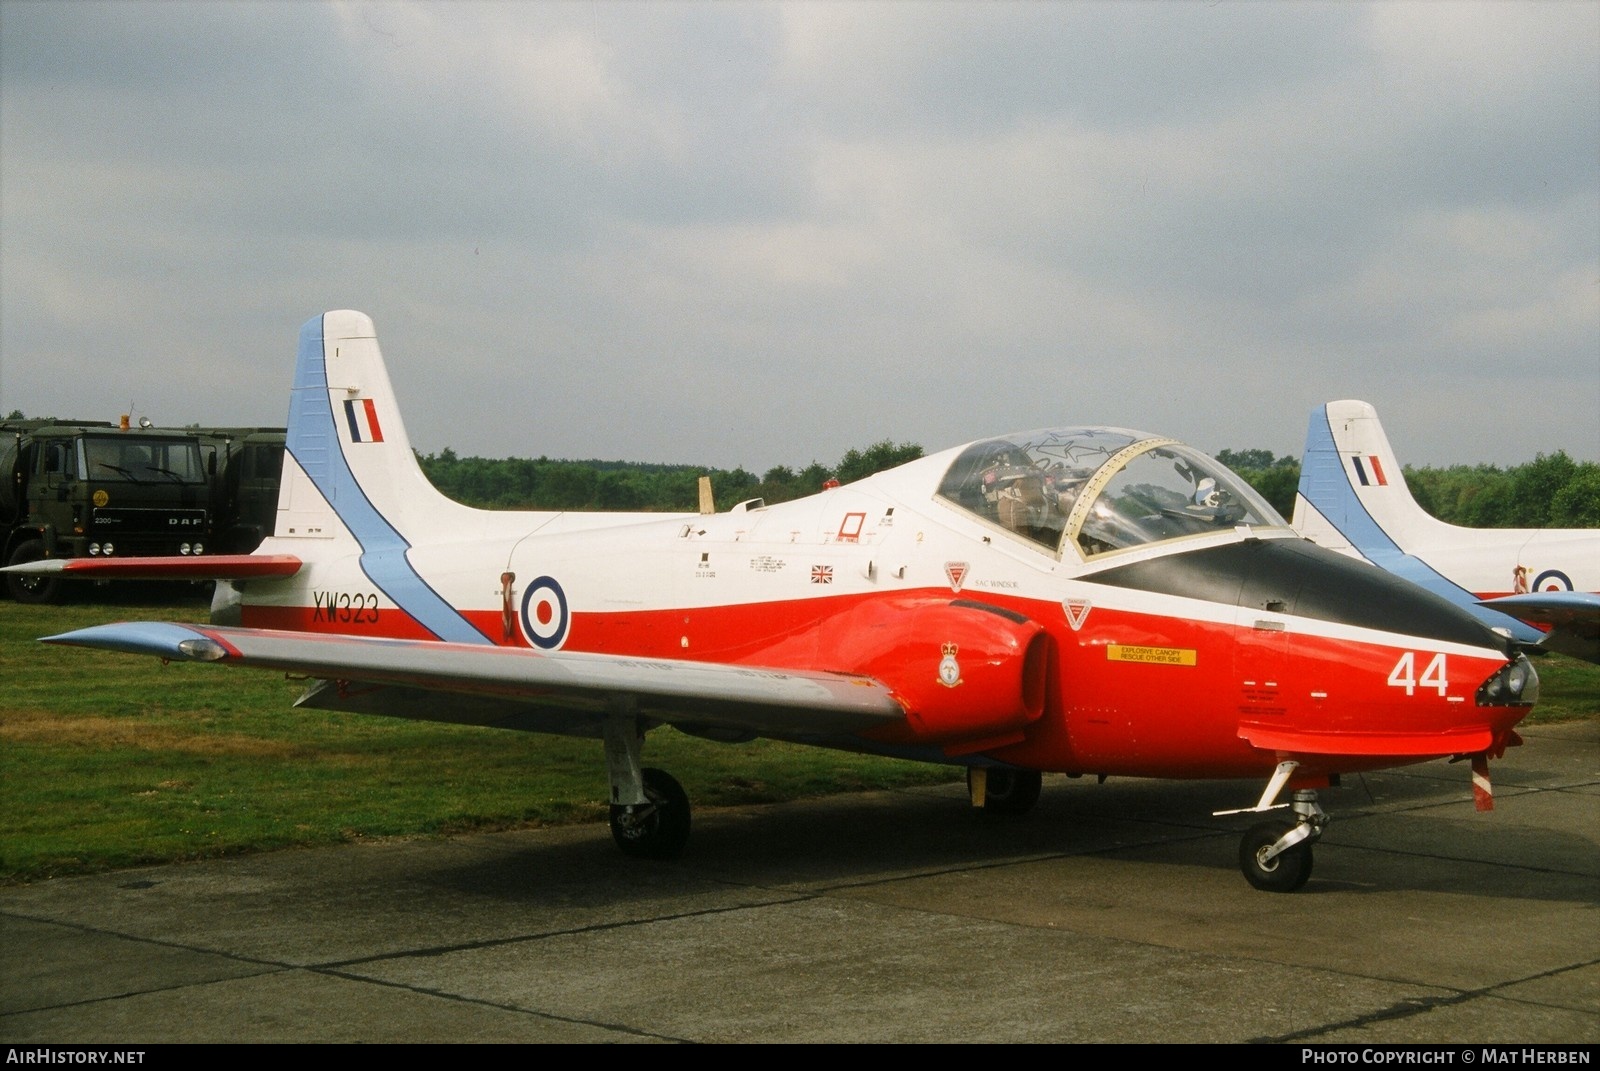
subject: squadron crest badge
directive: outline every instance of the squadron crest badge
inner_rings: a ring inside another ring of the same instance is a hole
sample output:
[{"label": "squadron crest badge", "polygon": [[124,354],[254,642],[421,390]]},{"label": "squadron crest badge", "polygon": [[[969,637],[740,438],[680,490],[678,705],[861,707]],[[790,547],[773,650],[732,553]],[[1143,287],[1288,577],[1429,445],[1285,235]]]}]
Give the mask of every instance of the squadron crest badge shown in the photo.
[{"label": "squadron crest badge", "polygon": [[960,668],[956,658],[958,647],[954,642],[945,642],[942,646],[943,655],[938,668],[938,677],[939,683],[946,687],[953,688],[961,684]]}]

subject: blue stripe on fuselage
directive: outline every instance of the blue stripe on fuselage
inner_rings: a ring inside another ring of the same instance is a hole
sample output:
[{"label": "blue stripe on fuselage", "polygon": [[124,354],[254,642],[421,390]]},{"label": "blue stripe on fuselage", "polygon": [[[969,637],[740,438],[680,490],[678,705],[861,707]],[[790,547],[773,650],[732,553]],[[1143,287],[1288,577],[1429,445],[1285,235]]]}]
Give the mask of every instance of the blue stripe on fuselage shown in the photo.
[{"label": "blue stripe on fuselage", "polygon": [[288,421],[286,447],[361,545],[361,570],[402,610],[442,640],[466,643],[491,642],[421,578],[405,555],[411,546],[370,501],[350,469],[340,443],[328,391],[322,315],[307,322],[301,332]]}]

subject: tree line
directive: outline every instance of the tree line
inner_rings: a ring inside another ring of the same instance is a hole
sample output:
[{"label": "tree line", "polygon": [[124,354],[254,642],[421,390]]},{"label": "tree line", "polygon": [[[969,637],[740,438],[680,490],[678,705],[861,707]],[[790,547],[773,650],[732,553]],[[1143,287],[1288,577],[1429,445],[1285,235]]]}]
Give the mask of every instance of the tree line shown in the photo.
[{"label": "tree line", "polygon": [[[832,467],[815,461],[800,469],[777,465],[759,477],[745,469],[721,470],[698,466],[611,461],[460,457],[451,449],[417,457],[433,486],[455,500],[481,508],[502,509],[692,512],[698,508],[698,477],[708,474],[719,509],[755,497],[774,504],[818,492],[832,478],[844,484],[924,456],[921,445],[883,440],[862,449],[851,449]],[[1478,528],[1600,528],[1600,464],[1574,461],[1562,450],[1507,469],[1488,464],[1403,469],[1410,493],[1424,510],[1446,523]],[[1244,479],[1286,518],[1291,516],[1300,473],[1300,460],[1261,449],[1222,449],[1214,456]],[[24,419],[21,410],[13,410],[7,419]]]},{"label": "tree line", "polygon": [[[885,441],[849,451],[832,466],[814,460],[802,468],[777,465],[759,476],[740,467],[730,470],[681,465],[585,460],[460,457],[451,449],[418,457],[430,481],[449,497],[477,507],[507,509],[692,512],[698,508],[698,477],[709,475],[718,509],[757,497],[770,505],[816,493],[830,480],[848,483],[923,456],[920,444]],[[1404,477],[1416,501],[1435,518],[1465,527],[1600,527],[1600,464],[1574,461],[1562,450],[1507,468],[1486,464],[1404,469]],[[1300,473],[1300,460],[1261,449],[1223,449],[1214,456],[1248,482],[1285,517],[1291,516]]]},{"label": "tree line", "polygon": [[[1402,473],[1413,497],[1426,512],[1447,523],[1476,528],[1600,528],[1600,463],[1576,462],[1562,450],[1551,454],[1538,454],[1533,462],[1503,468],[1489,464],[1404,468]],[[1233,450],[1224,449],[1214,456],[1241,476],[1287,518],[1291,516],[1300,474],[1300,460],[1286,456],[1274,458],[1269,450]]]},{"label": "tree line", "polygon": [[851,449],[831,467],[815,460],[801,469],[778,465],[759,476],[740,467],[728,470],[698,466],[589,460],[460,457],[449,447],[436,454],[419,455],[419,463],[434,486],[452,499],[483,508],[509,509],[692,512],[698,508],[698,480],[709,475],[717,508],[724,509],[738,502],[758,498],[772,505],[818,492],[831,480],[847,483],[923,456],[921,445],[884,440],[862,449]]}]

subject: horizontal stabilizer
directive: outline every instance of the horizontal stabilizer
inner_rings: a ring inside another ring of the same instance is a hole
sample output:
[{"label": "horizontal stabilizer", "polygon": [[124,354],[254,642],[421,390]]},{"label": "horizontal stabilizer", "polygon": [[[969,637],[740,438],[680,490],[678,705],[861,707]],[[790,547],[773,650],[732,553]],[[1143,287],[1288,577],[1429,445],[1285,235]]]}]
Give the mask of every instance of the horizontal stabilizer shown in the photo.
[{"label": "horizontal stabilizer", "polygon": [[301,559],[291,555],[214,555],[196,556],[44,559],[0,569],[3,573],[90,580],[171,580],[194,581],[292,577],[299,571],[302,565]]}]

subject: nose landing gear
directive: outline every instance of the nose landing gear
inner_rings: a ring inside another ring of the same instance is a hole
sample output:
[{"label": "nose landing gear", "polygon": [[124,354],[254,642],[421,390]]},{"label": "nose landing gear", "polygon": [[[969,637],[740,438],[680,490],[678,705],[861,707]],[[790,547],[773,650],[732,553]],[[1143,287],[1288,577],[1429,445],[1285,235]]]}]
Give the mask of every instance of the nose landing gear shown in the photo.
[{"label": "nose landing gear", "polygon": [[1293,892],[1303,887],[1311,875],[1313,864],[1312,845],[1320,836],[1329,818],[1319,805],[1316,790],[1296,789],[1291,804],[1285,805],[1274,802],[1298,764],[1292,761],[1280,763],[1256,807],[1220,812],[1215,814],[1263,813],[1288,806],[1294,816],[1294,821],[1282,819],[1259,823],[1248,830],[1241,839],[1239,849],[1240,867],[1247,881],[1257,889],[1275,892]]},{"label": "nose landing gear", "polygon": [[1297,821],[1270,821],[1253,826],[1241,839],[1239,853],[1240,865],[1246,879],[1254,887],[1265,891],[1290,892],[1298,890],[1309,880],[1313,866],[1312,844],[1319,836],[1328,816],[1320,808],[1315,790],[1297,790],[1292,805]]}]

